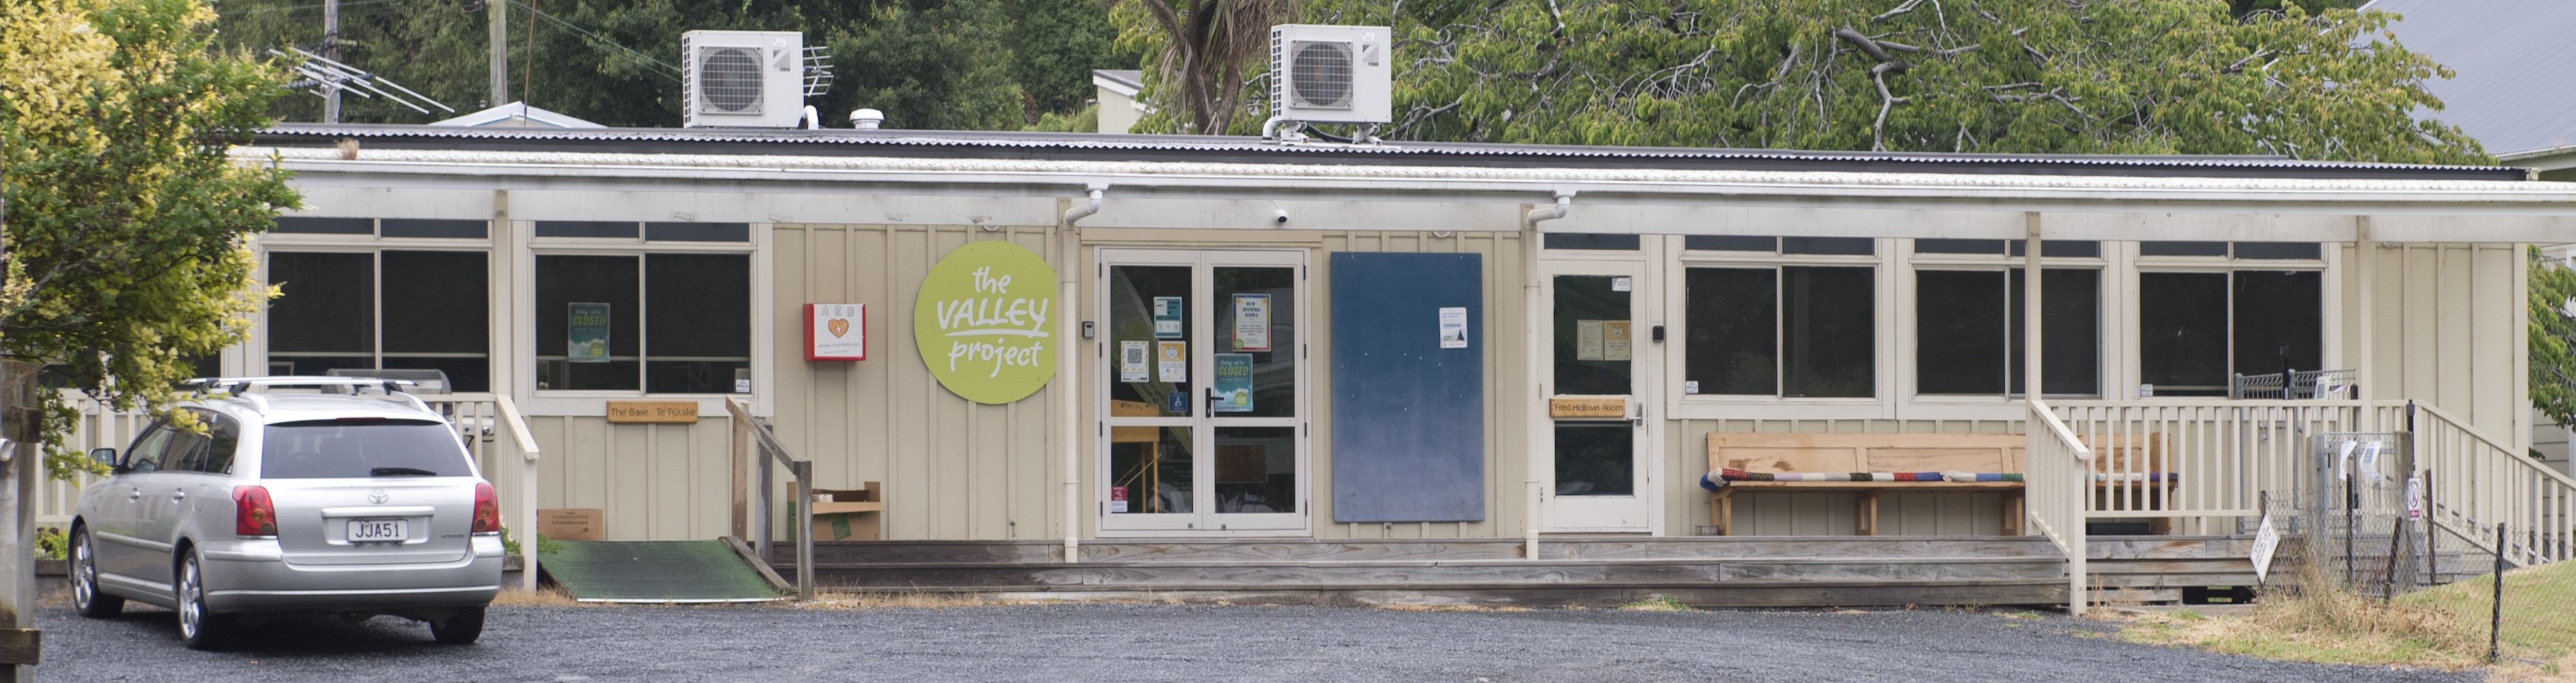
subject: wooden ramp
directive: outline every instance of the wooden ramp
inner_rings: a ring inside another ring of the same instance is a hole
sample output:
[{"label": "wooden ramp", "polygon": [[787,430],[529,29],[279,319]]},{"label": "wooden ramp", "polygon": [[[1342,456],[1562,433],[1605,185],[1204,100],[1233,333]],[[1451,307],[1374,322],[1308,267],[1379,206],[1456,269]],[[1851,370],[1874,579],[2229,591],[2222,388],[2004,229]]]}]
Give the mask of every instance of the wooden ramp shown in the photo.
[{"label": "wooden ramp", "polygon": [[[1797,607],[1947,605],[2052,605],[2066,602],[2065,561],[2043,537],[1647,537],[1589,536],[1545,539],[1538,559],[1523,559],[1519,540],[1321,540],[1315,539],[1092,541],[1081,544],[1081,562],[1063,563],[1060,541],[889,541],[816,543],[817,582],[831,591],[878,593],[966,593],[1029,599],[1167,599],[1307,604],[1606,606],[1659,597],[1703,607]],[[792,559],[783,552],[769,559],[783,572],[792,571]]]}]

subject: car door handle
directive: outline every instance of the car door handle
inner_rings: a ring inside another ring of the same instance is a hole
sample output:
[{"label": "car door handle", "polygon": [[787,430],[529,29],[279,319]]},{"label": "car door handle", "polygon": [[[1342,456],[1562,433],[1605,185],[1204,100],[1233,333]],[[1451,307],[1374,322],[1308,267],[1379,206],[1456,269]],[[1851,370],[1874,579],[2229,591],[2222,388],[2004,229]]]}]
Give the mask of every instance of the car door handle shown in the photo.
[{"label": "car door handle", "polygon": [[187,497],[184,491],[174,491],[172,494],[172,498],[174,502],[183,500]]},{"label": "car door handle", "polygon": [[139,500],[140,496],[140,490],[138,488],[129,490],[129,500]]}]

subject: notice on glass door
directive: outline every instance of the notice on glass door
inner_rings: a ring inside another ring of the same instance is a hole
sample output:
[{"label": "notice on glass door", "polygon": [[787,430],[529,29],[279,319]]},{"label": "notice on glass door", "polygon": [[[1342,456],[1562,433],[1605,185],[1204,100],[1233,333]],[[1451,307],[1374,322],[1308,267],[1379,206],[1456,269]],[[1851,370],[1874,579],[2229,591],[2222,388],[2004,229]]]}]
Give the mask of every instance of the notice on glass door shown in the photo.
[{"label": "notice on glass door", "polygon": [[1632,359],[1631,321],[1602,321],[1603,329],[1602,360],[1613,361],[1626,361]]},{"label": "notice on glass door", "polygon": [[1604,360],[1605,346],[1605,320],[1577,320],[1576,355],[1578,361],[1597,361]]},{"label": "notice on glass door", "polygon": [[1179,341],[1164,341],[1157,343],[1157,377],[1160,382],[1169,383],[1187,383],[1187,343]]},{"label": "notice on glass door", "polygon": [[1439,344],[1442,349],[1459,349],[1468,348],[1467,328],[1467,309],[1463,307],[1441,307],[1438,312]]},{"label": "notice on glass door", "polygon": [[1271,294],[1237,294],[1233,296],[1234,322],[1233,330],[1234,348],[1241,351],[1270,351],[1272,347],[1270,330],[1271,312]]},{"label": "notice on glass door", "polygon": [[1150,381],[1150,374],[1152,366],[1150,343],[1142,340],[1121,341],[1120,368],[1120,382],[1137,383]]},{"label": "notice on glass door", "polygon": [[1175,339],[1184,338],[1183,317],[1184,299],[1180,297],[1153,297],[1152,316],[1155,337],[1159,339]]},{"label": "notice on glass door", "polygon": [[1253,368],[1252,355],[1247,353],[1228,353],[1214,355],[1214,388],[1216,399],[1211,411],[1218,412],[1248,412],[1253,410],[1252,373]]}]

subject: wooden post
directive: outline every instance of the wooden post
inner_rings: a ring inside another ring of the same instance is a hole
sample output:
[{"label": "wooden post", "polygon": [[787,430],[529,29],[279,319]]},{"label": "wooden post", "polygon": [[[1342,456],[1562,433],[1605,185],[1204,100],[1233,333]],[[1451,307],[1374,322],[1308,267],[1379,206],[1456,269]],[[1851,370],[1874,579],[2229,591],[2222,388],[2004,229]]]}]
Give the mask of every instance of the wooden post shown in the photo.
[{"label": "wooden post", "polygon": [[[34,535],[35,497],[42,473],[36,414],[32,393],[37,366],[17,361],[0,362],[0,434],[10,441],[0,449],[0,472],[5,472],[5,481],[0,481],[0,529],[8,530],[0,540],[0,585],[0,636],[0,643],[34,643],[39,634],[33,629],[36,603],[32,539]],[[18,648],[0,647],[0,682],[34,681],[32,666],[36,661],[34,648],[24,648],[24,657],[13,655]]]},{"label": "wooden post", "polygon": [[[324,58],[339,62],[339,28],[337,0],[325,0],[322,4],[324,12],[324,26],[321,53]],[[327,80],[322,84],[325,100],[322,123],[339,123],[341,104],[341,88],[338,83]]]},{"label": "wooden post", "polygon": [[508,62],[506,47],[507,32],[508,0],[485,0],[489,19],[488,38],[490,55],[489,62],[489,106],[499,106],[509,102],[509,90],[506,79]]}]

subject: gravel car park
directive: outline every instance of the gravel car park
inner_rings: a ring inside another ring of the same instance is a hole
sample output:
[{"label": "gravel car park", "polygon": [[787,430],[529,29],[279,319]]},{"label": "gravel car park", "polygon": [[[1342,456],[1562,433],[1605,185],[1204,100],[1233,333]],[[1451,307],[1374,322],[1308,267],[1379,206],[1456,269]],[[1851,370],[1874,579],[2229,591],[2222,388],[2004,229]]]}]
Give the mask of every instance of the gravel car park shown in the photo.
[{"label": "gravel car park", "polygon": [[492,607],[484,640],[471,647],[442,647],[423,641],[419,625],[388,618],[359,623],[305,616],[244,638],[227,652],[191,652],[168,640],[174,623],[168,612],[140,611],[105,620],[79,619],[58,601],[38,617],[45,632],[45,680],[348,681],[1147,681],[1218,679],[1260,681],[2079,681],[2090,683],[2145,681],[2336,681],[2340,683],[2478,680],[2477,673],[2295,664],[2128,643],[2106,636],[2113,624],[2052,614],[1954,611],[1687,611],[1546,610],[1453,612],[1358,608],[1090,604],[916,608],[683,607],[508,605]]}]

